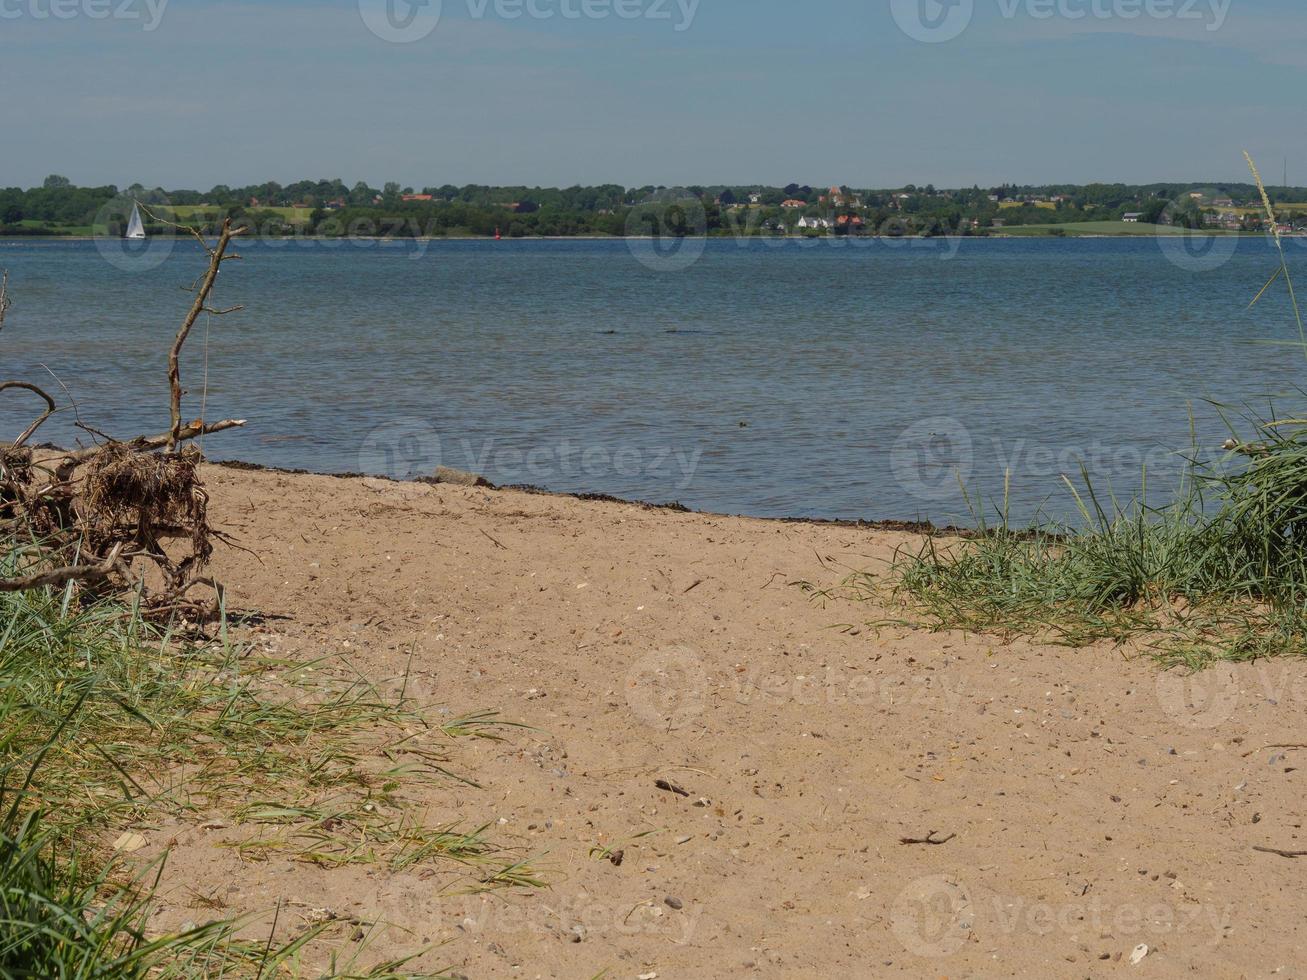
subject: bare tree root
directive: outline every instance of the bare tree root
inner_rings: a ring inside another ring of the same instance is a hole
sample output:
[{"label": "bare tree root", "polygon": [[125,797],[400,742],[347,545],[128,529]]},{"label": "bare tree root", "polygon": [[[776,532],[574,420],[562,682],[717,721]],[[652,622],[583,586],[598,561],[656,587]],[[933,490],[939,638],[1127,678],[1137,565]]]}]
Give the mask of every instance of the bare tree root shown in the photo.
[{"label": "bare tree root", "polygon": [[[208,302],[224,262],[241,257],[229,251],[232,241],[243,232],[227,220],[214,246],[189,228],[209,256],[208,270],[195,285],[195,298],[169,350],[170,426],[167,432],[38,456],[25,444],[59,407],[45,390],[25,381],[1,381],[0,393],[20,389],[43,399],[46,410],[10,443],[0,443],[0,532],[37,542],[16,560],[22,567],[0,581],[0,593],[74,585],[89,597],[134,592],[146,614],[164,618],[182,615],[195,623],[211,620],[222,609],[223,585],[202,574],[212,557],[214,538],[222,538],[208,525],[208,496],[199,474],[200,452],[184,445],[200,436],[243,426],[244,420],[182,422],[181,352],[200,314],[225,315],[241,308],[215,309]],[[0,277],[0,329],[10,302],[7,275]],[[193,596],[192,591],[201,587],[212,592],[212,599]]]}]

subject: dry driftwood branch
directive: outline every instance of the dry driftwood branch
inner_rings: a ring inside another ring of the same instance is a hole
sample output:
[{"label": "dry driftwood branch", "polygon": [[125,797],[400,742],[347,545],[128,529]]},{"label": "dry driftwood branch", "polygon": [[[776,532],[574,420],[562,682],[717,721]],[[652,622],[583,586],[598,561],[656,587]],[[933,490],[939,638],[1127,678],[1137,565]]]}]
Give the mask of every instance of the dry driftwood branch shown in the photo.
[{"label": "dry driftwood branch", "polygon": [[8,448],[16,449],[22,446],[55,412],[57,408],[56,404],[51,396],[41,388],[31,383],[20,381],[6,381],[0,383],[0,392],[12,389],[20,389],[34,393],[41,397],[47,404],[46,411],[27,428]]},{"label": "dry driftwood branch", "polygon": [[89,584],[105,581],[114,573],[122,570],[120,558],[123,547],[123,543],[117,543],[102,564],[64,567],[16,579],[0,580],[0,593],[20,592],[50,586],[63,586],[70,582]]},{"label": "dry driftwood branch", "polygon": [[[68,452],[37,453],[24,445],[59,406],[47,391],[26,381],[0,381],[0,393],[16,388],[42,397],[47,409],[12,443],[0,443],[0,526],[4,533],[40,542],[32,553],[33,567],[47,570],[0,581],[0,594],[79,583],[92,597],[134,590],[147,617],[170,617],[180,613],[201,623],[221,614],[223,589],[220,583],[202,574],[211,556],[214,538],[223,539],[207,523],[208,496],[199,473],[201,453],[179,447],[197,437],[245,425],[244,420],[181,422],[180,352],[201,313],[221,316],[241,308],[218,309],[208,303],[223,262],[240,256],[229,251],[230,241],[241,233],[227,220],[215,245],[210,246],[197,231],[189,229],[209,258],[207,272],[192,288],[197,294],[169,349],[170,427],[165,433],[118,441],[76,419],[80,428],[106,440],[100,444]],[[7,279],[0,276],[0,315],[8,305]],[[189,595],[199,585],[214,592],[207,600]]]},{"label": "dry driftwood branch", "polygon": [[0,329],[3,329],[5,315],[10,305],[10,302],[7,290],[8,278],[8,271],[0,272]]},{"label": "dry driftwood branch", "polygon": [[233,229],[231,219],[226,218],[217,243],[212,249],[205,245],[210,257],[210,265],[197,290],[195,301],[177,333],[169,354],[169,379],[171,398],[171,423],[170,438],[167,444],[168,451],[175,451],[181,440],[182,423],[181,410],[182,394],[179,363],[181,350],[189,334],[200,314],[208,309],[207,301],[219,275],[220,268],[232,239],[244,233],[244,229]]},{"label": "dry driftwood branch", "polygon": [[[225,420],[213,423],[203,423],[197,420],[176,431],[150,436],[139,436],[121,443],[113,443],[139,451],[146,452],[167,447],[175,440],[179,443],[186,442],[202,436],[241,427],[247,424],[247,420]],[[104,451],[105,446],[93,446],[68,453],[65,459],[74,464],[88,461]]]}]

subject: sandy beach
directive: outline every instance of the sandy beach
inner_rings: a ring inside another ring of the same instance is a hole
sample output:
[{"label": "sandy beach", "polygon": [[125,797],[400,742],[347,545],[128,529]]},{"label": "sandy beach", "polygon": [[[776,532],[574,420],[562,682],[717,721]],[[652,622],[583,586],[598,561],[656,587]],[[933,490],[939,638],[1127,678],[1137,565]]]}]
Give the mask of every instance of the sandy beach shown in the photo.
[{"label": "sandy beach", "polygon": [[234,640],[346,676],[353,671],[452,715],[485,709],[527,727],[502,729],[503,741],[460,741],[452,768],[476,785],[450,780],[418,801],[428,823],[480,828],[547,886],[477,892],[475,872],[449,861],[396,872],[363,864],[330,870],[276,856],[252,862],[228,846],[253,832],[197,814],[142,830],[155,853],[170,848],[157,927],[197,920],[195,895],[217,896],[231,913],[255,913],[250,935],[265,934],[279,900],[281,933],[331,915],[345,949],[369,925],[368,957],[390,957],[437,945],[412,965],[473,977],[1130,976],[1300,976],[1297,932],[1305,907],[1298,861],[1254,848],[1304,850],[1301,750],[1267,747],[1296,740],[1307,719],[1307,684],[1301,664],[1284,661],[1216,670],[1190,680],[1108,646],[1080,649],[864,624],[902,612],[810,599],[795,582],[834,585],[848,569],[872,569],[921,539],[909,533],[719,517],[520,492],[206,467],[214,519],[244,549],[220,548],[215,571],[229,584],[228,606],[264,617],[234,631]]}]

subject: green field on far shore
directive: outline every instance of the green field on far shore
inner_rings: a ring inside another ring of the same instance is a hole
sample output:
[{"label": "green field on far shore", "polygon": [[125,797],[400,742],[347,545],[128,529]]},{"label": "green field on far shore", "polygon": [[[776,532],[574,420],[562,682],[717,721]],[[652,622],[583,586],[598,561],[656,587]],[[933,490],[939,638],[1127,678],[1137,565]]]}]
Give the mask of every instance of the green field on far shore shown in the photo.
[{"label": "green field on far shore", "polygon": [[73,226],[69,225],[49,225],[42,221],[31,219],[24,219],[16,222],[16,227],[32,230],[37,233],[49,232],[54,234],[76,236],[88,236],[92,234],[92,227],[88,225]]},{"label": "green field on far shore", "polygon": [[[161,217],[168,217],[178,221],[185,221],[208,214],[216,217],[224,212],[224,209],[214,206],[188,205],[163,206],[165,205],[151,206],[150,210]],[[283,207],[261,207],[246,209],[252,211],[276,213],[288,222],[296,224],[307,224],[313,211],[307,208]]]}]

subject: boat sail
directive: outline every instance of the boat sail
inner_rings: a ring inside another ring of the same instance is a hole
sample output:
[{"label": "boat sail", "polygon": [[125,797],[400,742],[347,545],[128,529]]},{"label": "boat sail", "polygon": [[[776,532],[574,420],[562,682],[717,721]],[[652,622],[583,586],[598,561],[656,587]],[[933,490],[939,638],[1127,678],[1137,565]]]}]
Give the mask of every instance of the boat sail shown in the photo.
[{"label": "boat sail", "polygon": [[126,239],[135,240],[143,240],[147,237],[141,216],[139,206],[134,204],[133,210],[125,236]]}]

